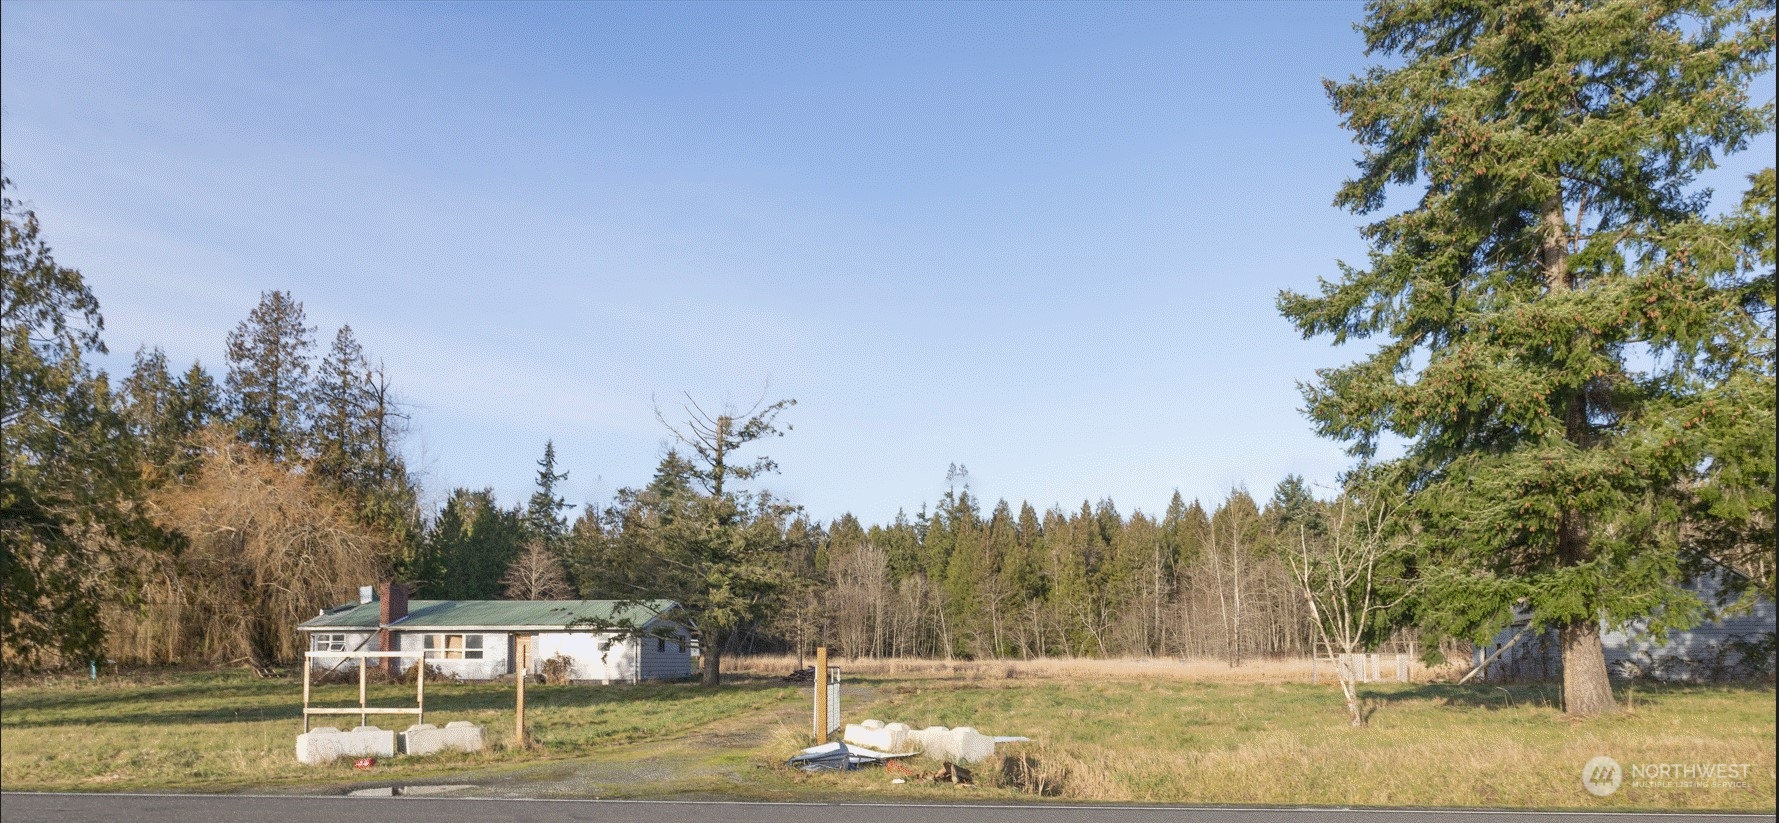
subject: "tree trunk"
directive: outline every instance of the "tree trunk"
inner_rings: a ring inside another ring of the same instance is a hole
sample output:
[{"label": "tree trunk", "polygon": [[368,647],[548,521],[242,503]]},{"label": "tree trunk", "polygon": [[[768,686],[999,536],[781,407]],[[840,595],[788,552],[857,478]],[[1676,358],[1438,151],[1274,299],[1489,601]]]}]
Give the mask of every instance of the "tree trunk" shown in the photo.
[{"label": "tree trunk", "polygon": [[701,638],[701,685],[709,687],[716,687],[721,685],[721,676],[720,667],[722,640],[716,632],[705,632]]},{"label": "tree trunk", "polygon": [[1566,713],[1571,716],[1591,716],[1616,712],[1618,708],[1613,696],[1605,663],[1599,625],[1596,620],[1586,620],[1564,626],[1561,631],[1564,699]]},{"label": "tree trunk", "polygon": [[[1615,712],[1617,708],[1611,692],[1597,618],[1568,624],[1561,631],[1564,696],[1566,713],[1571,716],[1589,716]],[[1572,285],[1567,267],[1569,239],[1562,199],[1559,194],[1546,204],[1543,216],[1545,235],[1540,251],[1548,292],[1554,294],[1568,291]],[[1589,555],[1588,539],[1582,523],[1574,511],[1565,511],[1561,516],[1558,532],[1558,556],[1563,565],[1572,567],[1586,561]],[[1584,449],[1588,446],[1587,405],[1581,390],[1572,390],[1562,403],[1567,440]]]},{"label": "tree trunk", "polygon": [[1366,726],[1366,719],[1364,715],[1362,705],[1357,696],[1356,685],[1351,680],[1343,679],[1341,684],[1349,717],[1349,726],[1355,728],[1361,728]]}]

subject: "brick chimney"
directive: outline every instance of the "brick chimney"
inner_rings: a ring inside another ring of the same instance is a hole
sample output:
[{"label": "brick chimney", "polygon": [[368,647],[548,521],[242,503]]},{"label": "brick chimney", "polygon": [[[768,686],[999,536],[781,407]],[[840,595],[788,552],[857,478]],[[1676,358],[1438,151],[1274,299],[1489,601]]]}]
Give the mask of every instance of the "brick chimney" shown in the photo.
[{"label": "brick chimney", "polygon": [[[385,581],[377,584],[376,593],[379,604],[379,650],[386,651],[398,650],[398,640],[395,632],[387,628],[392,624],[406,617],[408,613],[407,587],[403,582]],[[400,658],[384,658],[383,663],[385,672],[393,678],[400,674]]]}]

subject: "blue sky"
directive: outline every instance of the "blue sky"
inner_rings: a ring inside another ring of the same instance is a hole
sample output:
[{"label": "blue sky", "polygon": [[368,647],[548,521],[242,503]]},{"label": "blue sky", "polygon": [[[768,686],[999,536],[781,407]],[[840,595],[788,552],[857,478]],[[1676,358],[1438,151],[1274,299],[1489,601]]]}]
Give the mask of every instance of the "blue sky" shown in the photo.
[{"label": "blue sky", "polygon": [[[104,307],[113,372],[144,342],[221,373],[224,336],[266,289],[288,289],[304,302],[322,347],[345,322],[387,367],[414,411],[413,456],[433,497],[455,486],[492,486],[509,502],[527,495],[545,439],[556,440],[571,502],[604,501],[617,487],[644,483],[664,448],[650,397],[748,405],[762,393],[798,398],[788,437],[765,445],[784,470],[767,483],[824,520],[847,510],[877,521],[937,496],[950,463],[966,464],[979,495],[1069,506],[1110,496],[1125,510],[1159,510],[1174,490],[1210,501],[1242,482],[1262,496],[1288,471],[1328,484],[1348,460],[1301,419],[1295,382],[1358,354],[1299,339],[1271,307],[1279,288],[1305,288],[1363,254],[1356,218],[1329,205],[1357,152],[1324,100],[1320,81],[1360,71],[1359,4],[346,4],[5,2],[0,57],[6,173],[40,216],[61,262],[81,268]],[[1773,155],[1770,137],[1726,169],[1725,181]]]}]

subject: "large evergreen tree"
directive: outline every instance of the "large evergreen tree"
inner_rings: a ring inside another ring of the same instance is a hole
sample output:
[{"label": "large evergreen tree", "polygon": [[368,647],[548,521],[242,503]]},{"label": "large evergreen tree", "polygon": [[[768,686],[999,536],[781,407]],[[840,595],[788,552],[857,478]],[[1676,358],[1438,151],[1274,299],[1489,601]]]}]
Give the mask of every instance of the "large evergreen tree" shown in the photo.
[{"label": "large evergreen tree", "polygon": [[261,301],[227,337],[228,370],[225,382],[242,439],[275,462],[289,462],[304,458],[310,411],[310,356],[314,327],[307,325],[302,304],[285,291],[262,292]]},{"label": "large evergreen tree", "polygon": [[503,590],[502,579],[521,553],[525,535],[520,509],[501,508],[491,489],[473,490],[458,488],[447,498],[422,542],[412,572],[425,596],[441,599],[496,599]]},{"label": "large evergreen tree", "polygon": [[796,402],[788,399],[767,404],[762,401],[746,411],[709,414],[693,401],[685,404],[686,420],[680,425],[666,424],[676,440],[690,451],[687,476],[703,493],[682,497],[683,503],[670,521],[656,523],[649,538],[658,554],[660,574],[652,582],[653,596],[670,598],[681,604],[682,615],[699,634],[704,686],[721,685],[720,661],[725,642],[739,629],[766,618],[779,603],[786,586],[787,528],[796,508],[763,492],[749,495],[736,488],[736,484],[777,470],[776,463],[767,455],[744,459],[738,452],[760,440],[782,436],[777,417]]},{"label": "large evergreen tree", "polygon": [[163,474],[178,452],[181,435],[176,407],[178,403],[178,383],[168,368],[168,358],[159,347],[150,348],[145,346],[138,350],[130,373],[121,385],[122,415],[139,453],[143,472],[151,477]]},{"label": "large evergreen tree", "polygon": [[[1770,67],[1775,38],[1770,4],[1747,1],[1670,3],[1413,0],[1373,0],[1362,28],[1369,52],[1391,61],[1327,90],[1364,152],[1335,202],[1360,213],[1379,212],[1391,187],[1421,186],[1414,206],[1367,226],[1371,263],[1323,284],[1320,295],[1280,294],[1279,307],[1303,334],[1382,341],[1374,353],[1354,365],[1322,371],[1306,391],[1308,413],[1323,435],[1352,442],[1355,455],[1370,457],[1383,437],[1403,438],[1429,585],[1426,613],[1437,627],[1484,637],[1522,603],[1538,625],[1560,628],[1566,709],[1580,716],[1614,709],[1600,641],[1601,626],[1652,614],[1673,625],[1696,614],[1698,604],[1678,589],[1688,490],[1731,482],[1723,469],[1743,459],[1726,451],[1726,432],[1773,431],[1771,236],[1749,233],[1771,225],[1772,184],[1756,190],[1745,210],[1765,217],[1712,218],[1696,176],[1772,126],[1773,106],[1750,103],[1748,85]],[[1765,492],[1749,490],[1758,468],[1735,479],[1771,522],[1771,468]]]},{"label": "large evergreen tree", "polygon": [[[96,373],[84,362],[85,353],[104,352],[100,307],[78,270],[59,265],[41,234],[36,214],[5,194],[0,194],[0,233],[3,237],[3,264],[0,268],[0,446],[0,661],[8,669],[85,661],[97,657],[104,636],[99,612],[107,597],[116,595],[117,556],[123,540],[149,545],[157,534],[143,517],[130,440],[103,373]],[[0,192],[10,188],[11,181],[0,179]]]},{"label": "large evergreen tree", "polygon": [[373,457],[376,448],[371,413],[374,400],[369,382],[370,368],[350,325],[343,325],[337,332],[328,354],[323,358],[309,399],[313,415],[309,438],[314,452],[313,469],[325,481],[356,498],[360,496],[372,485]]},{"label": "large evergreen tree", "polygon": [[558,491],[558,484],[568,478],[568,472],[556,472],[556,454],[552,440],[547,440],[543,456],[538,462],[536,489],[529,499],[525,511],[525,521],[533,537],[554,550],[569,529],[564,512],[571,507]]}]

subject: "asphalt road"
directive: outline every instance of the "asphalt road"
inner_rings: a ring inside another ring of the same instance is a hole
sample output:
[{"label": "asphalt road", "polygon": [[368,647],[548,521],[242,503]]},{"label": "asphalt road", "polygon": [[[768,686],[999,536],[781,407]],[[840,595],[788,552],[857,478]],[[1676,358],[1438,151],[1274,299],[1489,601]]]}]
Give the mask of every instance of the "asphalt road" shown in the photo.
[{"label": "asphalt road", "polygon": [[1040,823],[1262,823],[1266,821],[1350,823],[1381,821],[1385,823],[1593,823],[1622,820],[1772,821],[1772,815],[1710,814],[1615,814],[1584,812],[1547,812],[1380,809],[1186,807],[1090,805],[981,805],[569,800],[541,800],[429,797],[321,797],[204,795],[0,793],[0,820],[11,823],[76,821],[80,823],[227,823],[255,821],[270,823],[433,823],[507,821],[516,823],[648,821],[652,823],[1003,823],[1033,821]]}]

